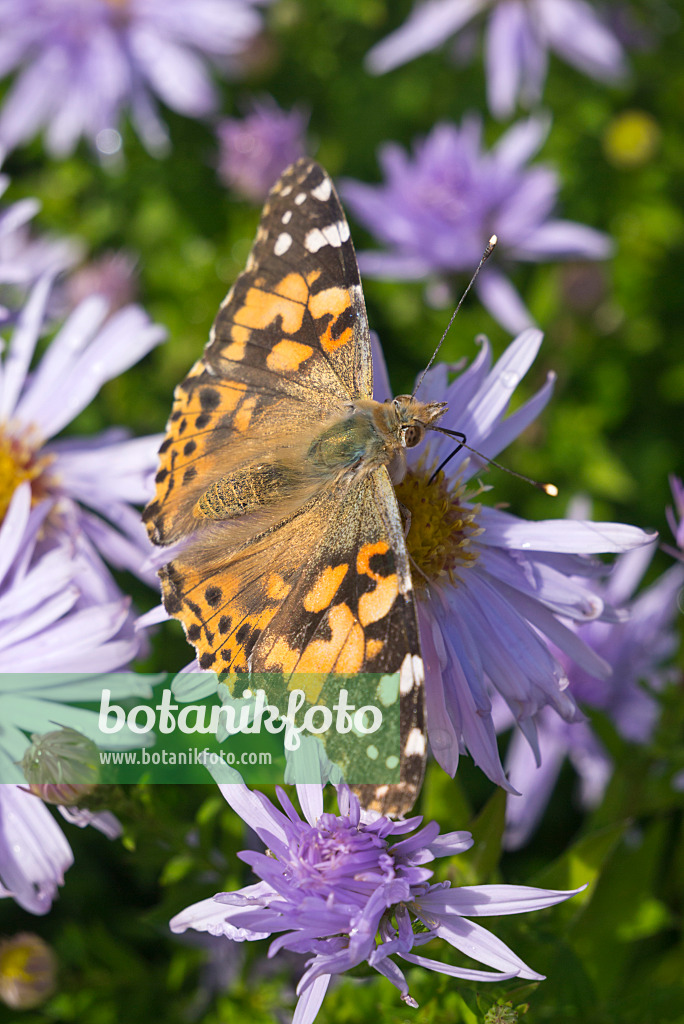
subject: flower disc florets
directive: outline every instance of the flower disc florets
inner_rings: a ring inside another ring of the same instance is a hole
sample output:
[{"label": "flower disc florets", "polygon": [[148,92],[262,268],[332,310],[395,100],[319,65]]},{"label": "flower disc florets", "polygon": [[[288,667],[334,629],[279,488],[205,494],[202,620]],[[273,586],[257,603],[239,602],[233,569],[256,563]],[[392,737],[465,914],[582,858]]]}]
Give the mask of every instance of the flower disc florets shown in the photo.
[{"label": "flower disc florets", "polygon": [[458,584],[460,571],[473,565],[479,556],[471,542],[484,531],[476,524],[481,505],[469,506],[468,501],[473,495],[469,494],[459,478],[450,481],[441,470],[433,480],[432,469],[426,469],[422,460],[415,468],[408,471],[404,479],[396,488],[398,500],[411,514],[410,527],[406,538],[407,548],[414,564],[419,570],[414,576],[414,585],[420,590],[430,583],[440,581]]}]

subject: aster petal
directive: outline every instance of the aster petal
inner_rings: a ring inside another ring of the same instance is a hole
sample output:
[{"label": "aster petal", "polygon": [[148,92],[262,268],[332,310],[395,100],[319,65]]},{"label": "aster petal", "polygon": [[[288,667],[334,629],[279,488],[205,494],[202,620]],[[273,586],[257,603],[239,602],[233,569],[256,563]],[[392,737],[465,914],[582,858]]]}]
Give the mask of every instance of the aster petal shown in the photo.
[{"label": "aster petal", "polygon": [[123,828],[120,821],[109,811],[95,812],[82,808],[61,806],[58,809],[63,818],[68,822],[80,828],[91,826],[98,830],[110,840],[118,839],[123,833]]},{"label": "aster petal", "polygon": [[512,334],[518,334],[528,328],[534,327],[534,320],[522,301],[521,297],[508,278],[496,268],[489,266],[481,272],[474,286],[483,305],[502,326]]},{"label": "aster petal", "polygon": [[616,38],[600,21],[592,7],[583,0],[545,0],[534,5],[541,30],[551,46],[566,60],[590,76],[607,81],[616,81],[626,73],[626,64],[623,50]]},{"label": "aster petal", "polygon": [[466,831],[456,831],[439,835],[436,839],[429,843],[428,849],[433,853],[435,857],[450,856],[455,856],[465,852],[473,846],[474,841],[471,833]]},{"label": "aster petal", "polygon": [[306,819],[311,826],[315,825],[323,812],[323,791],[321,785],[311,784],[302,784],[297,786],[297,793],[301,807]]},{"label": "aster petal", "polygon": [[225,784],[220,784],[219,788],[226,801],[239,816],[249,824],[251,828],[261,836],[265,833],[272,835],[283,844],[288,844],[288,834],[282,825],[287,819],[276,811],[270,804],[266,805],[260,798],[258,794],[250,790],[239,777],[238,773],[234,771],[236,782]]},{"label": "aster petal", "polygon": [[487,25],[485,44],[486,76],[488,105],[494,116],[500,119],[510,117],[513,113],[522,87],[527,53],[532,45],[541,50],[529,26],[529,17],[526,4],[513,0],[513,2],[501,3],[494,6]]},{"label": "aster petal", "polygon": [[35,285],[26,304],[21,312],[13,334],[8,355],[4,362],[2,384],[2,391],[0,395],[0,420],[11,420],[15,414],[18,399],[27,377],[27,373],[39,334],[40,327],[43,320],[52,282],[49,276],[45,276]]},{"label": "aster petal", "polygon": [[458,767],[460,742],[460,735],[455,726],[446,701],[447,688],[442,680],[447,666],[447,656],[441,632],[437,623],[433,623],[422,603],[418,603],[418,610],[421,644],[426,671],[425,692],[427,726],[430,745],[433,755],[442,768],[453,778]]},{"label": "aster petal", "polygon": [[539,602],[499,580],[497,586],[522,615],[558,648],[568,655],[575,663],[597,678],[606,678],[610,675],[611,669],[607,661],[584,642],[578,634],[562,624],[552,613]]},{"label": "aster petal", "polygon": [[[520,885],[493,884],[489,885],[465,886],[447,889],[432,889],[420,899],[420,906],[425,908],[429,913],[455,915],[463,917],[508,915],[544,909],[566,900],[586,889],[586,884],[572,890],[552,890]],[[479,936],[484,931],[477,926]],[[479,958],[478,953],[472,954]]]},{"label": "aster petal", "polygon": [[63,884],[64,873],[73,862],[72,852],[61,830],[44,804],[18,785],[0,785],[0,861],[3,883],[21,907],[35,914],[45,914],[49,910],[59,885]]},{"label": "aster petal", "polygon": [[606,234],[579,223],[561,220],[549,220],[534,229],[517,242],[511,250],[516,259],[539,262],[548,259],[584,259],[599,260],[606,259],[613,255],[615,246],[613,240]]},{"label": "aster petal", "polygon": [[54,110],[56,85],[63,78],[64,64],[62,57],[54,48],[47,48],[44,53],[35,57],[32,64],[24,69],[5,98],[0,116],[0,142],[5,149],[10,150],[33,136]]},{"label": "aster petal", "polygon": [[293,1016],[292,1024],[312,1024],[321,1006],[332,976],[323,974],[316,978],[300,995]]},{"label": "aster petal", "polygon": [[429,274],[432,268],[429,262],[418,255],[411,253],[393,252],[395,253],[366,250],[358,253],[358,263],[360,271],[366,277],[382,280],[421,280]]},{"label": "aster petal", "polygon": [[[511,972],[520,977],[532,980],[543,980],[544,976],[532,970],[502,941],[480,926],[464,918],[451,916],[439,919],[433,909],[430,914],[424,913],[418,900],[414,905],[418,917],[436,936],[444,939],[457,949],[499,971]],[[404,958],[411,959],[407,955],[403,954]],[[565,893],[562,898],[568,898]]]},{"label": "aster petal", "polygon": [[572,520],[542,520],[530,523],[510,517],[509,523],[491,521],[487,526],[487,543],[494,546],[520,549],[524,551],[583,553],[588,554],[607,552],[618,553],[652,542],[656,535],[625,524]]},{"label": "aster petal", "polygon": [[15,490],[0,528],[0,579],[0,583],[3,581],[18,552],[28,522],[31,503],[31,493],[30,484],[24,482]]},{"label": "aster petal", "polygon": [[[235,941],[268,938],[271,932],[255,931],[245,927],[238,928],[230,923],[231,911],[224,903],[219,903],[213,897],[195,903],[179,913],[170,921],[169,926],[172,932],[179,933],[189,928],[214,935],[227,937]],[[263,881],[240,889],[236,895],[240,894],[253,899],[266,899],[274,895],[273,890]],[[241,910],[242,914],[249,913],[249,908]],[[254,911],[258,910],[260,905],[254,904]]]},{"label": "aster petal", "polygon": [[168,38],[160,38],[159,34],[140,25],[131,31],[130,40],[132,52],[154,90],[168,106],[187,116],[196,117],[208,114],[217,105],[215,92],[201,60],[185,47],[175,44]]},{"label": "aster petal", "polygon": [[[496,981],[502,981],[519,976],[519,971],[495,971],[491,972],[465,968],[459,968],[416,954],[404,953],[399,956],[411,963],[441,973],[464,980],[489,982]],[[534,975],[535,979],[544,980],[542,975]]]},{"label": "aster petal", "polygon": [[[116,313],[98,330],[97,325],[104,311],[98,295],[77,308],[52,343],[50,350],[56,345],[55,363],[59,362],[58,371],[48,380],[44,360],[27,395],[23,398],[16,414],[38,425],[46,438],[51,437],[69,423],[75,415],[88,405],[104,383],[130,367],[165,338],[166,333],[163,328],[150,322],[140,307],[130,306]],[[87,323],[74,322],[77,316]],[[55,394],[60,394],[60,402],[55,401]]]},{"label": "aster petal", "polygon": [[512,736],[506,756],[506,766],[511,782],[523,797],[508,796],[506,806],[506,829],[503,842],[505,850],[516,850],[525,844],[539,823],[555,786],[568,750],[557,730],[541,729],[539,733],[539,758],[535,757],[528,744],[519,732]]},{"label": "aster petal", "polygon": [[373,74],[382,74],[436,47],[467,23],[484,6],[484,0],[428,0],[415,8],[406,22],[370,50],[365,59],[366,69]]},{"label": "aster petal", "polygon": [[[552,396],[556,378],[555,373],[549,372],[546,383],[534,396],[514,413],[506,417],[485,436],[468,435],[470,443],[488,458],[494,458],[512,442],[520,436],[523,432],[538,416],[545,407]],[[478,472],[475,458],[463,473],[462,479],[466,481]]]},{"label": "aster petal", "polygon": [[537,354],[543,338],[542,332],[536,329],[526,329],[507,348],[483,383],[479,393],[472,401],[463,418],[463,429],[468,437],[476,435],[481,438],[488,433],[508,408],[513,392],[532,364]]},{"label": "aster petal", "polygon": [[[548,135],[551,125],[551,118],[545,114],[530,117],[511,126],[499,140],[493,148],[497,163],[510,171],[522,170],[525,163],[538,152]],[[517,0],[513,3],[499,5],[493,14],[499,18],[508,17],[517,10],[516,18],[525,6]],[[506,13],[507,8],[512,9]]]}]

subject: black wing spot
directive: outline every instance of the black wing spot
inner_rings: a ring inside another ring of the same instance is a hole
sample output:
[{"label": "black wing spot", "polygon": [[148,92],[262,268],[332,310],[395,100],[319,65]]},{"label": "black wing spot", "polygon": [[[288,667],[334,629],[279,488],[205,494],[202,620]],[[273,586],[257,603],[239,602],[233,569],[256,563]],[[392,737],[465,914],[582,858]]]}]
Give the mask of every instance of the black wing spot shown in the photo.
[{"label": "black wing spot", "polygon": [[197,416],[195,420],[195,427],[200,430],[204,429],[211,420],[211,416],[206,413],[202,413]]},{"label": "black wing spot", "polygon": [[201,629],[199,625],[193,622],[188,628],[187,632],[187,636],[190,641],[194,643],[198,641],[200,637],[201,633]]},{"label": "black wing spot", "polygon": [[193,454],[197,447],[196,441],[192,440],[186,443],[183,450],[185,456],[189,456]]},{"label": "black wing spot", "polygon": [[206,652],[201,655],[199,662],[201,669],[207,669],[211,667],[216,660],[216,654],[213,652]]},{"label": "black wing spot", "polygon": [[220,603],[222,596],[221,588],[214,586],[210,586],[205,590],[204,595],[207,602],[211,607],[215,607]]},{"label": "black wing spot", "polygon": [[218,391],[213,388],[204,387],[200,389],[199,394],[200,403],[203,411],[210,412],[216,409],[220,401],[220,395]]},{"label": "black wing spot", "polygon": [[194,479],[197,475],[197,471],[196,467],[192,466],[185,469],[183,477],[183,482],[188,483]]}]

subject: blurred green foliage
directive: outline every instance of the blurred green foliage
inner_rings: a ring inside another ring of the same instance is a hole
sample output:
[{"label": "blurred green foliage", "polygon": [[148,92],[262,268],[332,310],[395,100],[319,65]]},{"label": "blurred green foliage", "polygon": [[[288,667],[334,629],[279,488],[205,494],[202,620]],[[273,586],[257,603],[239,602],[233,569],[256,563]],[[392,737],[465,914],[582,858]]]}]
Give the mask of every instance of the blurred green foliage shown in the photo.
[{"label": "blurred green foliage", "polygon": [[[495,493],[520,514],[534,518],[561,516],[572,495],[589,494],[596,516],[660,529],[667,539],[668,472],[682,472],[684,374],[683,197],[684,164],[682,39],[675,2],[645,0],[631,7],[653,32],[653,46],[633,55],[633,77],[623,88],[604,88],[552,58],[545,98],[554,122],[541,156],[561,174],[562,215],[609,232],[617,242],[616,258],[604,265],[520,266],[514,280],[547,336],[540,357],[515,398],[520,403],[554,370],[558,373],[555,401],[505,456],[511,468],[558,483],[562,496],[555,502],[494,471]],[[446,830],[472,828],[476,843],[469,853],[440,866],[437,875],[470,884],[503,880],[561,888],[588,884],[583,894],[549,911],[486,923],[547,981],[537,985],[476,986],[410,967],[407,976],[420,1009],[408,1010],[388,982],[362,970],[331,988],[319,1017],[321,1024],[356,1024],[363,1021],[449,1024],[523,1020],[532,1024],[673,1024],[684,1021],[684,949],[681,926],[684,897],[684,795],[671,787],[673,772],[683,768],[684,709],[681,690],[674,686],[664,697],[665,712],[658,736],[646,749],[628,745],[600,718],[594,724],[617,766],[602,806],[584,817],[574,802],[574,777],[566,768],[535,839],[523,851],[502,856],[503,798],[465,758],[454,782],[432,765],[422,798],[422,810]],[[297,960],[265,959],[266,946],[170,936],[167,919],[189,903],[250,881],[249,871],[234,855],[250,841],[213,786],[136,788],[111,794],[111,807],[126,825],[125,841],[112,844],[96,832],[65,826],[77,860],[50,915],[35,920],[7,900],[1,902],[2,933],[33,929],[53,945],[60,960],[60,990],[43,1009],[16,1014],[0,1009],[0,1021],[118,1024],[287,1020],[295,999]],[[13,180],[8,198],[41,197],[40,229],[83,239],[91,255],[122,249],[136,256],[140,301],[169,331],[169,340],[123,377],[110,383],[70,429],[84,433],[122,422],[139,434],[163,430],[175,386],[201,352],[218,304],[245,261],[260,212],[226,192],[216,177],[217,144],[209,127],[166,113],[174,146],[168,160],[152,160],[128,131],[124,158],[118,166],[100,166],[84,148],[63,163],[48,162],[38,141],[11,156],[5,165]],[[460,120],[466,110],[485,111],[482,64],[457,69],[438,51],[378,79],[365,74],[361,60],[371,45],[408,15],[410,0],[279,0],[267,12],[268,33],[262,61],[245,81],[223,88],[223,113],[239,114],[250,95],[268,92],[286,109],[297,102],[311,109],[310,148],[332,174],[378,181],[377,146],[390,138],[407,146],[441,119]],[[396,391],[406,391],[441,335],[450,311],[427,306],[422,285],[369,282],[365,287],[371,325],[380,332]],[[638,166],[623,166],[609,147],[617,119],[631,110],[647,114],[658,130],[653,152]],[[471,298],[443,347],[445,361],[474,356],[473,336],[485,331],[499,354],[510,339]],[[175,622],[161,629],[147,667],[180,668],[190,655]],[[157,596],[125,580],[142,608],[154,605]],[[505,130],[485,115],[488,142]],[[430,955],[455,963],[453,950],[445,946]],[[372,241],[351,223],[358,249]],[[668,565],[663,554],[652,571]]]}]

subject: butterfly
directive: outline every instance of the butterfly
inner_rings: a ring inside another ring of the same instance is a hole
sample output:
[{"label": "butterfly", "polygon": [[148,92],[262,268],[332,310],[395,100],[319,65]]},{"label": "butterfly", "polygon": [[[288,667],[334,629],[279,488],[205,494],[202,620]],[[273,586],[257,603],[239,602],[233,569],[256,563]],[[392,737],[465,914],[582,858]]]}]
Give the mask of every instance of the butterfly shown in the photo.
[{"label": "butterfly", "polygon": [[405,394],[383,403],[374,401],[370,334],[357,262],[347,222],[330,177],[313,159],[302,158],[284,172],[267,197],[250,257],[218,311],[204,354],[177,388],[156,477],[156,495],[143,514],[152,541],[160,546],[186,542],[160,573],[164,605],[182,623],[203,670],[234,673],[282,673],[285,678],[370,673],[397,678],[400,692],[400,781],[393,785],[356,787],[363,804],[396,815],[411,809],[422,783],[426,753],[423,667],[404,524],[393,486],[406,472],[405,450],[420,443],[427,429],[447,410],[444,402],[423,403]]}]

